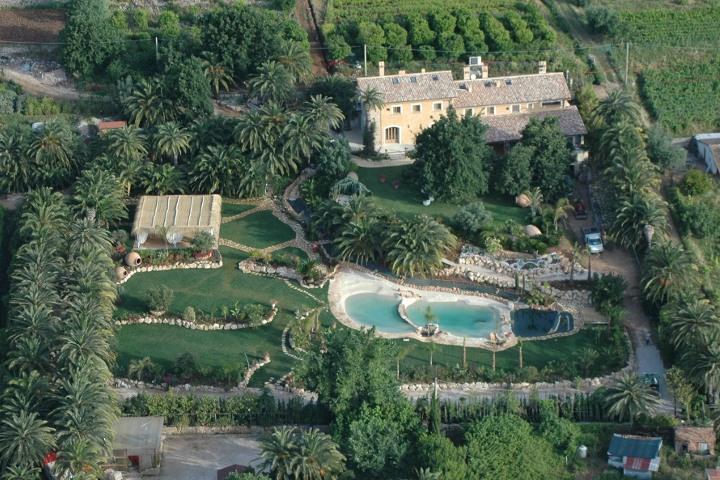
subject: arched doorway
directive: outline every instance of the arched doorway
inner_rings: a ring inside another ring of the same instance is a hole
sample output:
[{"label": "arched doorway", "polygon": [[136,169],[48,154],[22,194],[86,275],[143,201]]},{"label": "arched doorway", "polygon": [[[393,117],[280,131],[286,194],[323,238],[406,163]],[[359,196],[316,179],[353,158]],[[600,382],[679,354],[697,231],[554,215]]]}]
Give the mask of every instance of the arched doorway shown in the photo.
[{"label": "arched doorway", "polygon": [[385,130],[385,143],[392,144],[400,144],[400,128],[394,126],[392,127],[387,127]]}]

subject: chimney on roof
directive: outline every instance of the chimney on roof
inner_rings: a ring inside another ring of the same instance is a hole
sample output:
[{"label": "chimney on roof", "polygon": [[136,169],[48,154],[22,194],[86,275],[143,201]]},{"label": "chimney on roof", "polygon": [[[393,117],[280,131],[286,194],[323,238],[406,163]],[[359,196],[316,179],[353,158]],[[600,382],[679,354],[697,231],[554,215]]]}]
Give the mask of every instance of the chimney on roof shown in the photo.
[{"label": "chimney on roof", "polygon": [[384,61],[379,61],[378,64],[379,76],[381,76],[381,77],[385,75],[385,65]]},{"label": "chimney on roof", "polygon": [[398,73],[398,75],[405,75],[406,73],[406,71],[404,70],[399,70]]},{"label": "chimney on roof", "polygon": [[421,73],[426,73],[426,69],[425,68],[421,68]]},{"label": "chimney on roof", "polygon": [[547,62],[545,61],[539,61],[538,64],[538,72],[539,74],[543,74],[547,73]]},{"label": "chimney on roof", "polygon": [[488,66],[482,62],[482,58],[478,56],[469,57],[468,65],[463,68],[463,80],[471,80],[488,78],[489,75],[488,70]]}]

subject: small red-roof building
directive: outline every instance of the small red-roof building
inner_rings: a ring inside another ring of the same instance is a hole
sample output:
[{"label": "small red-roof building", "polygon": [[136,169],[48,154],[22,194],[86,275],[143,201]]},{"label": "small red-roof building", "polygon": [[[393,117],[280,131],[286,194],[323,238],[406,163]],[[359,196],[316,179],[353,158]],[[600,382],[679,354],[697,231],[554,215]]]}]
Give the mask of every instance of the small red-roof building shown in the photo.
[{"label": "small red-roof building", "polygon": [[709,468],[705,470],[705,480],[720,480],[720,469],[716,468]]},{"label": "small red-roof building", "polygon": [[123,120],[102,120],[97,124],[98,132],[101,134],[108,131],[123,128],[127,126],[127,122]]}]

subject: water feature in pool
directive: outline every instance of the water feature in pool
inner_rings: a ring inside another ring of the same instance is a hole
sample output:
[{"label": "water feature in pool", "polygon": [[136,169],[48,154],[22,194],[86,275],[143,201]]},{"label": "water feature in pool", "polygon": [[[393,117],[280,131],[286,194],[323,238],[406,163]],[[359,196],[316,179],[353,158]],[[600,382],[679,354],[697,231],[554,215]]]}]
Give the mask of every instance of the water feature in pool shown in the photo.
[{"label": "water feature in pool", "polygon": [[415,329],[401,318],[398,312],[399,300],[396,296],[371,293],[359,293],[348,297],[345,301],[345,307],[348,314],[353,320],[362,325],[369,327],[376,327],[381,332],[401,334],[406,333],[414,333]]},{"label": "water feature in pool", "polygon": [[525,308],[513,311],[513,323],[512,327],[515,334],[520,337],[534,337],[567,332],[572,331],[574,327],[574,320],[572,314],[568,312],[547,311]]},{"label": "water feature in pool", "polygon": [[419,300],[408,306],[407,315],[414,324],[419,326],[426,324],[426,313],[428,306],[436,318],[434,322],[438,324],[441,330],[458,337],[489,337],[489,333],[500,331],[501,312],[491,306],[475,305],[461,301],[451,302],[430,302]]}]

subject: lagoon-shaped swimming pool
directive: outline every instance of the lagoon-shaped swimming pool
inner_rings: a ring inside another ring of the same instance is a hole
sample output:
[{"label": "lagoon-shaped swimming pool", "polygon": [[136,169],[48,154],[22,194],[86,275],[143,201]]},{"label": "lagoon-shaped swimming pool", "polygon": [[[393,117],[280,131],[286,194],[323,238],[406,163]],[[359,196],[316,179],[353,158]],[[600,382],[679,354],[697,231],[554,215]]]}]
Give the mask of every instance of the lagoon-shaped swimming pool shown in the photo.
[{"label": "lagoon-shaped swimming pool", "polygon": [[410,333],[415,333],[417,329],[403,320],[399,315],[398,308],[400,301],[396,296],[373,293],[358,293],[347,298],[345,302],[345,309],[348,315],[355,321],[360,324],[369,328],[374,327],[380,332],[395,334]]}]

